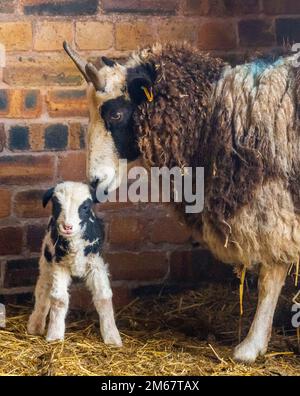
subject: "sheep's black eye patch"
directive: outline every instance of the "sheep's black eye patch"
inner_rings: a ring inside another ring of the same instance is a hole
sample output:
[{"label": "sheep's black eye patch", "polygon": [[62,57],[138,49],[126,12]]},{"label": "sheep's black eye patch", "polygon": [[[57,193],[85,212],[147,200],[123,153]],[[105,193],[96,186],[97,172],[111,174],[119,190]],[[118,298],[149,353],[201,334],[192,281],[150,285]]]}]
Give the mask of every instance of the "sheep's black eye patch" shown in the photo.
[{"label": "sheep's black eye patch", "polygon": [[53,196],[52,201],[52,211],[53,219],[56,220],[57,220],[61,212],[62,208],[62,206],[60,202],[56,196]]},{"label": "sheep's black eye patch", "polygon": [[105,236],[104,225],[102,220],[92,216],[88,222],[86,224],[86,228],[83,237],[84,240],[88,242],[88,243],[84,249],[84,255],[86,256],[92,253],[93,254],[101,254],[104,238]]},{"label": "sheep's black eye patch", "polygon": [[84,222],[90,217],[92,204],[92,200],[91,199],[87,199],[79,206],[78,211],[79,217],[81,220],[81,222]]},{"label": "sheep's black eye patch", "polygon": [[121,159],[127,159],[130,161],[135,160],[139,155],[139,149],[138,149],[136,133],[134,131],[132,115],[136,107],[132,102],[126,100],[124,96],[117,97],[119,98],[109,100],[103,104],[100,110],[102,119],[104,120],[106,128],[110,131],[117,151]]}]

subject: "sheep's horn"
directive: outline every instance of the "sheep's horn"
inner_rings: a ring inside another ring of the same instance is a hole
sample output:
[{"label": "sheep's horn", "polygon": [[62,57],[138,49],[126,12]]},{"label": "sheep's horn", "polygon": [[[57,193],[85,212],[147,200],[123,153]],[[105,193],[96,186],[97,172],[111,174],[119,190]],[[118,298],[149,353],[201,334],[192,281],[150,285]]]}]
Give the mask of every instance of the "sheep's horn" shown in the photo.
[{"label": "sheep's horn", "polygon": [[85,66],[85,70],[86,74],[91,82],[92,82],[97,92],[98,91],[103,91],[104,84],[103,83],[100,78],[100,76],[96,67],[91,63],[87,63]]},{"label": "sheep's horn", "polygon": [[86,73],[86,69],[87,62],[83,59],[70,47],[66,41],[63,42],[63,47],[66,52],[72,60],[85,79],[89,84],[90,80]]}]

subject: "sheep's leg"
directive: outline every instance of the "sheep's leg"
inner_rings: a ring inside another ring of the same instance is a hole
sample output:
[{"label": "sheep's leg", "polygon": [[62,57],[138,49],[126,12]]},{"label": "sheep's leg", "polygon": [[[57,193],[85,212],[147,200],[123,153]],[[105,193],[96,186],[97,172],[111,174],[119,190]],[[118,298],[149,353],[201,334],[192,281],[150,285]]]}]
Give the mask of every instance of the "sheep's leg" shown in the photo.
[{"label": "sheep's leg", "polygon": [[272,265],[274,266],[266,267],[262,266],[259,275],[259,289],[258,304],[254,320],[252,324],[249,332],[245,340],[236,347],[234,353],[234,358],[239,361],[246,362],[254,362],[258,356],[266,353],[272,330],[272,326],[274,314],[279,296],[287,274],[287,267],[280,265]]},{"label": "sheep's leg", "polygon": [[48,330],[46,339],[47,341],[62,340],[64,339],[65,327],[65,320],[68,309],[69,302],[69,298],[68,289],[71,279],[69,271],[63,267],[59,267],[59,265],[55,265],[53,269],[53,276],[52,285],[50,293],[50,317]]},{"label": "sheep's leg", "polygon": [[121,338],[115,322],[112,300],[112,293],[108,276],[107,269],[101,257],[99,257],[91,264],[86,279],[86,283],[93,296],[93,302],[99,315],[100,325],[100,330],[104,343],[120,347],[122,344]]},{"label": "sheep's leg", "polygon": [[44,258],[41,256],[40,263],[40,275],[39,275],[35,290],[35,304],[34,309],[28,321],[27,330],[29,334],[38,335],[42,335],[45,330],[46,319],[50,308],[50,301],[49,297],[51,285],[51,273],[47,267],[49,267],[49,264],[45,262]]}]

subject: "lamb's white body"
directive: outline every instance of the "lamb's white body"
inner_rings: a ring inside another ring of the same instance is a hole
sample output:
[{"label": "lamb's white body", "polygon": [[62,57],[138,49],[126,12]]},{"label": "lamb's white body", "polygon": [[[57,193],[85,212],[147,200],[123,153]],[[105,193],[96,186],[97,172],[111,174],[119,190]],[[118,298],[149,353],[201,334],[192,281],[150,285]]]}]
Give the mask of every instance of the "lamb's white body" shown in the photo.
[{"label": "lamb's white body", "polygon": [[[46,233],[43,243],[42,254],[39,262],[40,272],[35,291],[35,307],[28,324],[28,332],[31,334],[43,334],[45,329],[47,315],[50,310],[50,317],[48,330],[46,338],[49,341],[64,339],[65,327],[65,318],[68,310],[69,300],[69,296],[68,289],[71,283],[71,277],[74,276],[85,279],[86,284],[92,294],[94,303],[100,318],[100,328],[103,339],[106,344],[112,344],[118,346],[122,345],[121,339],[115,323],[112,301],[112,292],[109,280],[107,267],[99,253],[90,253],[86,255],[84,250],[87,246],[88,242],[82,237],[82,232],[77,233],[68,239],[68,249],[57,263],[55,248],[55,242],[51,233],[51,228]],[[63,196],[62,212],[58,218],[57,223],[69,213],[68,223],[70,220],[72,193],[80,197],[79,183],[63,183],[68,186],[66,187]],[[50,252],[48,260],[45,254],[46,249]],[[73,212],[73,221],[76,221],[75,209]],[[87,186],[81,185],[84,186],[85,196],[88,190]],[[75,203],[74,208],[79,207]],[[51,255],[51,263],[49,259]]]}]

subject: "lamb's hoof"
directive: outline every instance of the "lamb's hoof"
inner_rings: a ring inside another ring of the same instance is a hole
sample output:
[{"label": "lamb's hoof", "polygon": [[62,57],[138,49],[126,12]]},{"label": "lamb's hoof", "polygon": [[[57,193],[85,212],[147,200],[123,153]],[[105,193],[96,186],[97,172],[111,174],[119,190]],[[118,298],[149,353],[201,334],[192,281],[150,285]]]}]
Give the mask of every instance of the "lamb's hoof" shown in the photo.
[{"label": "lamb's hoof", "polygon": [[122,341],[119,333],[118,331],[113,334],[109,334],[108,336],[103,337],[104,343],[107,345],[118,347],[122,347]]},{"label": "lamb's hoof", "polygon": [[63,341],[64,339],[64,335],[56,334],[50,334],[48,333],[46,337],[46,341],[48,342],[59,341]]},{"label": "lamb's hoof", "polygon": [[27,326],[27,330],[28,334],[33,335],[43,335],[45,330],[45,325],[39,321],[37,321],[33,319],[30,318],[28,323]]},{"label": "lamb's hoof", "polygon": [[259,355],[264,355],[266,351],[267,347],[260,347],[256,345],[253,341],[249,341],[246,339],[236,347],[234,351],[234,355],[233,356],[235,361],[246,363],[254,363]]}]

